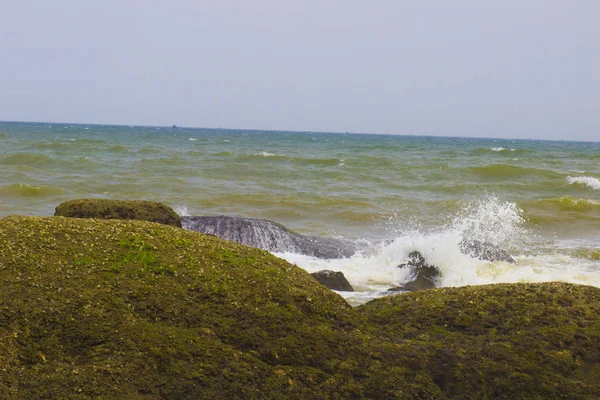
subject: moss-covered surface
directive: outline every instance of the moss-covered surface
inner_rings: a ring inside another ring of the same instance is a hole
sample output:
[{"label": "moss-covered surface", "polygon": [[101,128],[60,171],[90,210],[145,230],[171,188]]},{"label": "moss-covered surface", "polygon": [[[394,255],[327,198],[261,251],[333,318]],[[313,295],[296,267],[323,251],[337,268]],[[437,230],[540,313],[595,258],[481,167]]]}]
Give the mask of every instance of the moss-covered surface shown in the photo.
[{"label": "moss-covered surface", "polygon": [[299,268],[262,251],[185,230],[143,221],[93,220],[65,218],[8,217],[0,220],[0,399],[98,399],[395,399],[600,398],[599,289],[565,284],[511,285],[425,291],[378,300],[355,309]]},{"label": "moss-covered surface", "polygon": [[543,283],[539,284],[504,284],[457,288],[436,289],[376,300],[356,309],[372,324],[381,327],[382,338],[399,343],[411,342],[423,347],[423,356],[428,360],[432,377],[449,398],[496,399],[600,399],[600,288],[562,283]]},{"label": "moss-covered surface", "polygon": [[6,217],[0,223],[0,398],[36,399],[119,398],[167,399],[272,398],[385,398],[379,394],[390,389],[378,385],[389,380],[395,382],[391,390],[406,390],[408,394],[439,393],[436,385],[424,374],[402,367],[392,376],[381,375],[382,364],[378,362],[388,345],[381,346],[366,329],[361,317],[339,296],[318,283],[305,271],[265,252],[185,230],[142,221],[90,220],[57,217],[49,218]]},{"label": "moss-covered surface", "polygon": [[179,215],[171,208],[161,203],[152,201],[132,200],[119,200],[87,198],[85,199],[77,199],[65,202],[56,207],[55,216],[79,218],[118,219],[127,220],[140,220],[154,222],[172,226],[181,227],[181,221]]}]

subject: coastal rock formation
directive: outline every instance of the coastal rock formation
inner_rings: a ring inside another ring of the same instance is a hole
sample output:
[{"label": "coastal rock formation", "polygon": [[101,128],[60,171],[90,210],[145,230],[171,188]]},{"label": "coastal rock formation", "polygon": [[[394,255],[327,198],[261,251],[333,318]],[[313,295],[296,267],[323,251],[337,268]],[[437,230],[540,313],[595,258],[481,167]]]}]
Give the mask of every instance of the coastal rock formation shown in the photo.
[{"label": "coastal rock formation", "polygon": [[181,227],[181,223],[179,215],[171,208],[161,203],[150,201],[98,199],[88,198],[90,199],[77,199],[61,203],[55,210],[55,216],[59,216],[79,218],[120,219],[125,220],[141,220]]},{"label": "coastal rock formation", "polygon": [[440,272],[437,267],[429,265],[421,253],[417,251],[413,251],[409,253],[407,262],[398,266],[401,268],[406,268],[411,270],[411,280],[400,286],[389,289],[391,291],[411,291],[429,289],[434,288],[436,281],[440,276]]},{"label": "coastal rock formation", "polygon": [[314,278],[320,283],[330,289],[340,291],[349,291],[353,293],[354,289],[345,277],[343,273],[329,270],[324,270],[309,274]]},{"label": "coastal rock formation", "polygon": [[207,234],[211,234],[224,239],[273,252],[292,252],[325,259],[334,259],[348,257],[355,253],[356,248],[352,242],[336,239],[300,235],[291,231],[282,225],[269,220],[224,216],[193,216],[181,218],[183,227],[189,230]]},{"label": "coastal rock formation", "polygon": [[468,240],[464,239],[458,244],[461,252],[470,256],[481,260],[494,262],[498,261],[502,261],[514,264],[516,264],[515,260],[504,250],[495,245],[485,241],[475,240]]},{"label": "coastal rock formation", "polygon": [[429,374],[448,399],[557,399],[597,399],[600,395],[600,288],[555,282],[535,284],[502,284],[428,290],[385,297],[357,307],[357,311],[372,325],[381,327],[381,339],[400,344],[405,353],[411,346],[422,347],[423,353],[414,353],[416,364],[427,365]]},{"label": "coastal rock formation", "polygon": [[261,250],[169,226],[141,221],[12,216],[0,219],[0,399],[62,399],[114,398],[181,399],[188,398],[235,399],[409,399],[513,399],[600,399],[600,288],[562,283],[509,284],[425,290],[378,299],[353,309],[341,297],[320,284],[305,271]]}]

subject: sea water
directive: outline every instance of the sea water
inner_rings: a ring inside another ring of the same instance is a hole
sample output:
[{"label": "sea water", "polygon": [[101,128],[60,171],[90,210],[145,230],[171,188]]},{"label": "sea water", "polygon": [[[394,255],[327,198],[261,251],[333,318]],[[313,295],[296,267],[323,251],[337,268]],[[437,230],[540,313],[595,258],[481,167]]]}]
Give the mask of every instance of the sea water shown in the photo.
[{"label": "sea water", "polygon": [[[343,272],[358,292],[341,294],[354,305],[388,293],[387,289],[408,280],[407,271],[398,267],[412,250],[418,250],[442,272],[438,286],[456,286],[506,282],[564,281],[600,286],[600,143],[480,138],[460,138],[390,135],[152,127],[0,122],[0,215],[53,215],[55,207],[63,201],[84,197],[156,200],[171,206],[182,215],[227,215],[274,220],[301,234],[356,240],[362,250],[348,259],[325,260],[292,253],[275,254],[311,272],[330,269]],[[518,263],[479,261],[461,253],[457,244],[466,236],[487,240],[507,250]]]}]

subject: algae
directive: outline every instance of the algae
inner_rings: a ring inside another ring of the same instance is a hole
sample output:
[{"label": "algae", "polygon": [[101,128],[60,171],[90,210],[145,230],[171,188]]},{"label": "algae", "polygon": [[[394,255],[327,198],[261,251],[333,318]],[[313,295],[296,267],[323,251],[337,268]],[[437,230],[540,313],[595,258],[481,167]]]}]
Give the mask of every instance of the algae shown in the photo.
[{"label": "algae", "polygon": [[0,220],[0,399],[227,399],[458,399],[547,398],[591,399],[600,397],[600,289],[568,284],[519,284],[430,290],[393,296],[353,309],[341,297],[318,283],[305,271],[264,251],[169,226],[143,221],[29,217],[11,216]]},{"label": "algae", "polygon": [[152,201],[132,200],[119,200],[88,198],[67,201],[62,203],[56,207],[55,216],[60,216],[78,218],[119,219],[126,220],[141,220],[155,222],[172,226],[181,227],[181,220],[178,214],[171,208],[161,203]]},{"label": "algae", "polygon": [[503,399],[598,398],[600,391],[600,288],[555,282],[534,284],[501,284],[470,287],[437,289],[376,300],[356,309],[371,323],[381,327],[382,338],[399,343],[409,342],[422,346],[429,363],[429,371],[434,380],[450,398]]}]

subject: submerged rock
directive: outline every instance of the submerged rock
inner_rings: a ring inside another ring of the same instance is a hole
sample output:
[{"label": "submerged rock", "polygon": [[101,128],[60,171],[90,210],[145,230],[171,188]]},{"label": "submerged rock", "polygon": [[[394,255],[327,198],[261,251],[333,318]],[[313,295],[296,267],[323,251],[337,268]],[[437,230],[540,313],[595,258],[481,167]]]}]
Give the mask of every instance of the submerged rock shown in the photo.
[{"label": "submerged rock", "polygon": [[461,252],[470,256],[481,260],[494,262],[498,261],[502,261],[514,264],[516,264],[515,260],[504,250],[497,246],[485,241],[475,240],[468,240],[464,239],[458,244]]},{"label": "submerged rock", "polygon": [[320,283],[330,289],[340,291],[349,291],[353,293],[354,289],[345,277],[343,273],[329,270],[324,270],[309,274],[314,278]]},{"label": "submerged rock", "polygon": [[128,200],[94,199],[90,198],[88,199],[77,199],[61,203],[55,210],[55,216],[79,218],[118,219],[125,220],[141,220],[181,227],[181,221],[179,215],[171,208],[161,203],[150,201]]},{"label": "submerged rock", "polygon": [[356,252],[356,247],[352,242],[343,240],[300,235],[291,231],[282,225],[273,221],[268,220],[225,216],[193,216],[189,217],[182,217],[182,224],[185,229],[207,234],[211,234],[224,239],[273,252],[292,252],[324,259],[333,259],[349,257]]},{"label": "submerged rock", "polygon": [[411,251],[408,256],[408,261],[404,264],[399,265],[399,268],[406,268],[411,270],[410,280],[405,284],[389,289],[391,291],[411,291],[429,289],[434,288],[436,284],[436,280],[440,277],[441,273],[437,267],[429,265],[421,253],[417,251]]}]

